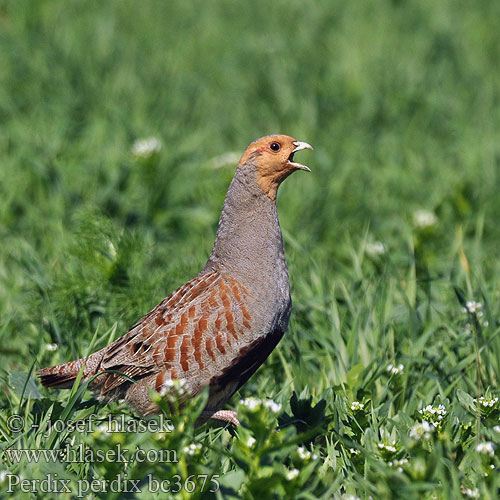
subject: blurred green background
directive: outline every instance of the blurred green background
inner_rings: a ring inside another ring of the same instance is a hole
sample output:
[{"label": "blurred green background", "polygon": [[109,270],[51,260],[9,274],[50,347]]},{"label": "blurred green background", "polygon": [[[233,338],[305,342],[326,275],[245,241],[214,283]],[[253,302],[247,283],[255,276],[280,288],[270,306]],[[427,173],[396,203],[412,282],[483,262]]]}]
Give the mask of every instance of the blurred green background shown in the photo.
[{"label": "blurred green background", "polygon": [[[247,387],[249,392],[265,391],[267,379],[318,395],[344,380],[350,367],[362,362],[365,368],[403,356],[408,367],[415,361],[415,390],[427,395],[438,377],[445,385],[453,382],[443,371],[426,378],[440,362],[451,368],[471,354],[473,341],[456,339],[461,308],[453,288],[469,299],[489,297],[491,311],[498,311],[499,264],[500,82],[499,1],[401,0],[372,2],[318,1],[106,1],[0,1],[0,7],[0,342],[4,369],[27,369],[36,360],[43,365],[81,356],[98,325],[101,332],[116,323],[119,335],[167,294],[199,271],[211,250],[222,202],[239,156],[253,139],[271,133],[285,133],[312,144],[316,150],[300,155],[313,173],[292,175],[280,189],[278,205],[287,251],[295,307],[290,330],[278,351]],[[484,386],[495,386],[500,365],[500,348],[496,331],[491,359],[482,365]],[[134,142],[155,136],[163,146],[146,159],[133,154]],[[463,388],[475,388],[476,367],[471,361],[462,367]],[[437,331],[427,345],[421,334]],[[49,343],[59,344],[56,353],[45,349]]]},{"label": "blurred green background", "polygon": [[[132,231],[150,253],[136,255],[144,264],[137,279],[162,274],[169,289],[168,267],[184,267],[176,285],[199,268],[210,251],[224,194],[233,173],[234,163],[213,171],[213,159],[229,151],[241,154],[250,141],[269,133],[286,133],[315,145],[315,152],[302,155],[314,173],[295,175],[282,187],[279,200],[281,223],[288,236],[303,250],[297,264],[289,247],[293,279],[317,257],[325,273],[333,273],[347,253],[345,238],[362,239],[367,230],[394,252],[394,259],[406,260],[413,211],[420,209],[434,211],[439,218],[434,255],[447,270],[458,224],[463,225],[465,237],[473,237],[479,223],[484,247],[492,258],[498,250],[500,199],[497,195],[500,146],[498,2],[397,1],[376,3],[321,1],[311,4],[291,0],[286,2],[104,2],[0,2],[0,156],[0,219],[2,291],[0,297],[1,317],[21,317],[18,293],[33,278],[22,270],[28,259],[46,279],[73,263],[65,245],[82,226],[81,213],[93,212],[83,225],[102,217],[117,230]],[[152,169],[133,161],[130,148],[136,139],[155,135],[164,145]]]}]

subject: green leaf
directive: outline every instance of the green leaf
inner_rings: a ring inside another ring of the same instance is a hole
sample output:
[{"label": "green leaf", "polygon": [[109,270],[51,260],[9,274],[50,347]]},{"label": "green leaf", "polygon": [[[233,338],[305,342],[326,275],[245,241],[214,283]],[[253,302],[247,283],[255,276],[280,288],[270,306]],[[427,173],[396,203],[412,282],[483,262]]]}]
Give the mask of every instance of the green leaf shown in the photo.
[{"label": "green leaf", "polygon": [[359,386],[360,376],[363,373],[364,365],[360,363],[355,365],[351,368],[347,374],[346,381],[347,387],[352,390],[353,389],[357,388]]},{"label": "green leaf", "polygon": [[220,476],[219,481],[221,491],[224,499],[236,499],[240,498],[238,492],[245,478],[245,471],[241,470],[235,470],[228,473]]},{"label": "green leaf", "polygon": [[42,398],[35,381],[23,372],[12,370],[9,374],[9,384],[11,388],[17,396],[27,399],[37,400]]},{"label": "green leaf", "polygon": [[460,389],[458,389],[457,392],[457,397],[462,406],[468,410],[475,414],[477,411],[477,409],[472,396]]}]

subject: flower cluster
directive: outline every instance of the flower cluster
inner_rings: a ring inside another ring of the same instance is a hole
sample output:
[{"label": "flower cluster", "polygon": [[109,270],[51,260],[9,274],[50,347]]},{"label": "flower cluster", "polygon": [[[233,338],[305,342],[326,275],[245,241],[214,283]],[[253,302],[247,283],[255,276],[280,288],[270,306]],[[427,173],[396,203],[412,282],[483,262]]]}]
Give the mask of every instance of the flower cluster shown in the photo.
[{"label": "flower cluster", "polygon": [[359,411],[363,410],[365,405],[363,403],[356,401],[355,401],[351,403],[350,408],[353,412],[355,411]]},{"label": "flower cluster", "polygon": [[379,442],[377,445],[377,446],[380,450],[384,450],[391,453],[395,453],[397,452],[397,448],[395,446],[396,442],[394,440],[390,443]]},{"label": "flower cluster", "polygon": [[421,229],[424,229],[428,227],[434,226],[437,222],[437,217],[433,212],[425,210],[416,210],[413,215],[413,221],[415,226]]},{"label": "flower cluster", "polygon": [[54,343],[50,344],[46,344],[45,346],[45,349],[48,351],[56,351],[58,348],[58,344]]},{"label": "flower cluster", "polygon": [[472,300],[468,300],[465,304],[463,311],[466,312],[473,314],[475,313],[479,313],[479,311],[483,308],[483,304],[480,303],[482,302],[476,302]]},{"label": "flower cluster", "polygon": [[393,375],[400,375],[402,374],[404,369],[404,365],[403,364],[393,365],[392,363],[388,365],[386,369],[387,371],[388,372]]},{"label": "flower cluster", "polygon": [[477,313],[479,317],[482,316],[482,311],[480,311],[483,307],[482,303],[473,301],[467,301],[465,307],[463,308],[463,312],[472,314]]},{"label": "flower cluster", "polygon": [[419,412],[424,420],[430,423],[435,427],[439,427],[438,426],[446,415],[447,413],[446,409],[444,405],[441,404],[436,407],[429,405],[419,411]]},{"label": "flower cluster", "polygon": [[500,402],[498,397],[486,396],[482,396],[473,400],[480,414],[486,417],[489,416],[500,408]]},{"label": "flower cluster", "polygon": [[396,459],[388,462],[389,467],[393,467],[399,472],[403,472],[403,470],[402,466],[408,463],[408,459],[407,458],[403,458],[398,460]]},{"label": "flower cluster", "polygon": [[263,402],[263,406],[266,408],[269,408],[272,412],[276,414],[279,413],[282,407],[282,405],[273,401],[274,400],[267,400]]},{"label": "flower cluster", "polygon": [[428,422],[424,420],[424,421],[418,423],[413,426],[410,430],[410,438],[416,441],[425,440],[429,440],[432,434],[435,430],[434,426]]},{"label": "flower cluster", "polygon": [[373,257],[386,253],[387,249],[386,245],[379,241],[378,241],[371,243],[367,243],[365,247],[365,250],[367,254]]},{"label": "flower cluster", "polygon": [[297,448],[297,454],[299,458],[303,461],[315,460],[319,457],[317,455],[312,453],[308,450],[302,446],[301,446]]},{"label": "flower cluster", "polygon": [[249,397],[242,400],[240,400],[240,404],[246,407],[252,411],[259,409],[262,403],[262,399],[253,397]]},{"label": "flower cluster", "polygon": [[478,407],[488,408],[492,408],[496,406],[499,400],[499,398],[498,397],[490,398],[482,396],[478,398],[475,398],[472,400],[476,403]]},{"label": "flower cluster", "polygon": [[248,448],[252,448],[255,443],[256,443],[256,439],[252,436],[249,436],[247,439],[246,443],[245,443]]},{"label": "flower cluster", "polygon": [[155,137],[151,137],[142,139],[135,141],[132,147],[132,152],[136,157],[141,158],[148,158],[161,150],[162,144],[160,140]]},{"label": "flower cluster", "polygon": [[282,407],[282,405],[271,400],[267,400],[263,401],[259,398],[252,397],[248,397],[240,401],[240,404],[246,407],[252,411],[256,411],[262,407],[270,409],[275,414],[279,413]]},{"label": "flower cluster", "polygon": [[164,381],[159,392],[162,397],[167,396],[172,399],[176,399],[187,394],[189,394],[190,390],[188,385],[185,379],[171,379]]},{"label": "flower cluster", "polygon": [[292,480],[299,476],[300,471],[298,469],[294,468],[295,469],[288,470],[286,476],[288,480]]},{"label": "flower cluster", "polygon": [[190,445],[183,448],[183,452],[186,454],[191,456],[198,455],[202,448],[202,445],[199,443],[191,443]]},{"label": "flower cluster", "polygon": [[478,453],[486,455],[492,457],[494,456],[494,452],[495,446],[492,442],[486,441],[488,442],[480,443],[475,448]]},{"label": "flower cluster", "polygon": [[478,489],[474,488],[466,488],[462,487],[462,491],[463,495],[469,498],[478,499],[480,498],[480,493]]}]

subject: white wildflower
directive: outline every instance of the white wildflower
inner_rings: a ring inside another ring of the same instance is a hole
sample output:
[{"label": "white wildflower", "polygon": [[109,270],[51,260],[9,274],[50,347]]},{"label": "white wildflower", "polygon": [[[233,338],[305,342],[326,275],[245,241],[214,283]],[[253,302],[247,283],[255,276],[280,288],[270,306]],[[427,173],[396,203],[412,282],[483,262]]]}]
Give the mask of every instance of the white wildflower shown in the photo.
[{"label": "white wildflower", "polygon": [[476,450],[478,453],[487,455],[491,457],[495,456],[494,455],[494,451],[495,445],[491,442],[487,442],[481,443],[476,446]]},{"label": "white wildflower", "polygon": [[413,221],[415,226],[422,229],[433,226],[437,223],[437,218],[435,214],[431,211],[423,210],[416,210],[413,215]]},{"label": "white wildflower", "polygon": [[186,446],[183,448],[183,452],[187,454],[188,455],[193,456],[199,452],[201,450],[202,446],[200,443],[191,443],[190,445]]},{"label": "white wildflower", "polygon": [[473,401],[479,405],[477,406],[481,406],[485,408],[491,408],[495,406],[498,403],[499,399],[498,397],[490,398],[482,396],[479,398],[474,398]]},{"label": "white wildflower", "polygon": [[297,454],[298,456],[302,461],[315,460],[318,458],[318,455],[311,452],[302,446],[301,446],[297,448]]},{"label": "white wildflower", "polygon": [[11,474],[11,472],[7,470],[4,470],[0,471],[0,483],[4,483],[6,481],[7,477],[7,476]]},{"label": "white wildflower", "polygon": [[244,406],[245,406],[252,411],[256,410],[260,407],[262,403],[261,399],[253,397],[249,397],[242,400],[240,400],[240,404]]},{"label": "white wildflower", "polygon": [[378,241],[371,243],[367,243],[365,247],[365,250],[367,254],[373,257],[375,256],[382,255],[387,252],[387,247],[382,242]]},{"label": "white wildflower", "polygon": [[403,373],[404,369],[404,365],[402,364],[397,365],[389,364],[386,369],[387,371],[388,372],[393,375],[399,375]]},{"label": "white wildflower", "polygon": [[249,436],[246,442],[246,446],[250,448],[252,448],[256,441],[256,440],[253,436]]},{"label": "white wildflower", "polygon": [[299,474],[300,473],[299,470],[294,468],[288,471],[287,472],[286,476],[288,480],[292,480],[296,478]]},{"label": "white wildflower", "polygon": [[353,448],[349,448],[349,451],[351,455],[360,455],[361,451]]},{"label": "white wildflower", "polygon": [[279,413],[282,407],[282,405],[273,401],[274,400],[267,400],[263,403],[264,407],[271,409],[272,412],[275,413]]},{"label": "white wildflower", "polygon": [[168,379],[162,383],[159,393],[163,397],[167,395],[175,399],[190,393],[190,389],[188,384],[185,379]]},{"label": "white wildflower", "polygon": [[356,401],[355,401],[351,403],[350,407],[352,411],[358,411],[363,410],[365,405],[363,403]]},{"label": "white wildflower", "polygon": [[110,431],[107,423],[101,423],[101,424],[97,426],[95,431],[94,431],[97,436],[99,436],[103,434],[108,434],[112,433]]},{"label": "white wildflower", "polygon": [[413,426],[410,430],[410,437],[416,441],[423,439],[428,441],[431,437],[431,433],[435,431],[435,427],[428,422],[424,420],[424,421],[418,423]]},{"label": "white wildflower", "polygon": [[211,159],[210,162],[213,168],[217,169],[229,165],[234,165],[238,163],[241,155],[236,152],[227,152]]},{"label": "white wildflower", "polygon": [[447,413],[446,409],[444,405],[441,404],[436,407],[429,405],[419,411],[425,421],[432,423],[436,427],[438,426],[441,420],[445,417]]},{"label": "white wildflower", "polygon": [[259,398],[252,397],[248,397],[243,400],[240,400],[240,404],[246,407],[252,411],[256,411],[262,406],[269,409],[274,413],[278,413],[281,409],[282,405],[272,400],[263,401]]},{"label": "white wildflower", "polygon": [[398,451],[394,445],[396,444],[395,441],[391,441],[393,442],[389,444],[387,443],[379,442],[377,445],[379,449],[388,451],[389,452],[394,453]]},{"label": "white wildflower", "polygon": [[473,314],[474,313],[478,313],[478,315],[482,316],[482,312],[479,311],[483,308],[483,304],[480,302],[471,301],[467,301],[465,306],[463,309],[464,312]]},{"label": "white wildflower", "polygon": [[475,499],[479,499],[480,497],[480,493],[478,489],[474,488],[474,489],[469,488],[461,490],[463,491],[464,496]]},{"label": "white wildflower", "polygon": [[161,150],[162,144],[158,138],[154,137],[150,137],[135,141],[132,147],[132,152],[136,157],[143,158],[148,158]]},{"label": "white wildflower", "polygon": [[405,458],[398,460],[397,459],[388,462],[389,467],[394,467],[399,473],[403,472],[403,470],[402,466],[408,463],[408,459],[406,458]]},{"label": "white wildflower", "polygon": [[310,451],[306,449],[302,446],[301,446],[297,448],[297,453],[300,459],[305,461],[311,459],[312,455]]},{"label": "white wildflower", "polygon": [[493,427],[493,430],[498,433],[500,433],[500,425],[497,425]]},{"label": "white wildflower", "polygon": [[58,344],[54,343],[50,343],[45,345],[45,349],[48,351],[56,351],[58,348]]}]

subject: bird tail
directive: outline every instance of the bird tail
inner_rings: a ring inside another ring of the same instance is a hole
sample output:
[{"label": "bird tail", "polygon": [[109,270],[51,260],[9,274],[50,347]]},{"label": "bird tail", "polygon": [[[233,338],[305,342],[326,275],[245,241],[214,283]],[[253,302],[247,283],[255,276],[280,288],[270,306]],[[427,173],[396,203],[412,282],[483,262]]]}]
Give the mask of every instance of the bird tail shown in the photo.
[{"label": "bird tail", "polygon": [[41,380],[42,385],[46,387],[53,387],[58,389],[71,388],[77,376],[85,361],[83,358],[62,364],[50,367],[43,368],[37,372],[37,375]]}]

